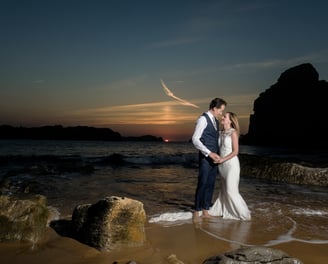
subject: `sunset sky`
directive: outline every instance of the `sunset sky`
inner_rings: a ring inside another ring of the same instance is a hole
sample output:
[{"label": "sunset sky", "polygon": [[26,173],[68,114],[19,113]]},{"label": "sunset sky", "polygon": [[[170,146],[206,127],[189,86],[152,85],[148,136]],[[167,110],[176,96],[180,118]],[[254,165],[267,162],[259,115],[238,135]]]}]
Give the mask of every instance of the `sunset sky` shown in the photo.
[{"label": "sunset sky", "polygon": [[239,116],[243,134],[247,132],[249,116],[252,112],[254,99],[276,82],[280,74],[290,67],[307,62],[312,63],[319,73],[320,79],[328,80],[328,1],[266,0],[218,0],[214,1],[140,0],[1,0],[0,5],[0,124],[8,124],[16,126],[38,126],[60,124],[66,126],[84,125],[98,127],[109,127],[125,136],[134,136],[150,134],[173,140],[188,140],[192,135],[196,118],[206,110],[211,99],[215,97],[223,97],[228,103],[227,110],[236,112]]}]

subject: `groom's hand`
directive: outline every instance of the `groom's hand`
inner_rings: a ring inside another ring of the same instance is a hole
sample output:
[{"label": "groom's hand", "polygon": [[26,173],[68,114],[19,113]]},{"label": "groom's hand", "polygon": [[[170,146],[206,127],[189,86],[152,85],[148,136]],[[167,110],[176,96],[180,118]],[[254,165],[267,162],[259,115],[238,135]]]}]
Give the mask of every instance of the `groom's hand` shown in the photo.
[{"label": "groom's hand", "polygon": [[209,156],[213,161],[215,163],[219,163],[221,158],[220,157],[218,154],[211,152],[209,155]]}]

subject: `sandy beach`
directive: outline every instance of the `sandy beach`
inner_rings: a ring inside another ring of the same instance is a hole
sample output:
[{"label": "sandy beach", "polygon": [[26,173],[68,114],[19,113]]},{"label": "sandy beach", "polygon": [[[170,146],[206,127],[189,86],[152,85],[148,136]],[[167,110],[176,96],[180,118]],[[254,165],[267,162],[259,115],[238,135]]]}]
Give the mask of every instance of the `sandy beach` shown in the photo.
[{"label": "sandy beach", "polygon": [[[226,252],[240,247],[240,245],[231,242],[220,240],[209,235],[202,231],[202,226],[208,224],[204,221],[203,223],[195,224],[188,223],[176,226],[171,226],[167,227],[157,224],[147,224],[145,228],[147,238],[147,242],[141,247],[130,248],[117,251],[107,252],[101,252],[91,247],[85,245],[73,239],[59,236],[55,231],[50,228],[44,241],[37,245],[32,249],[30,244],[19,243],[13,242],[0,244],[1,263],[30,264],[35,264],[83,263],[88,264],[95,263],[104,264],[113,263],[124,264],[132,260],[136,261],[138,264],[169,263],[168,257],[174,255],[185,264],[198,264],[203,262],[206,258]],[[326,263],[328,256],[328,244],[311,244],[292,241],[273,246],[273,248],[281,249],[291,256],[295,257],[301,260],[306,264],[322,264]],[[261,236],[267,236],[264,232]]]},{"label": "sandy beach", "polygon": [[[3,193],[14,197],[44,195],[47,199],[48,205],[58,210],[60,219],[69,219],[75,207],[82,204],[94,203],[108,196],[120,196],[142,201],[147,217],[145,228],[147,241],[143,246],[108,252],[100,252],[71,238],[59,236],[50,226],[43,240],[32,249],[31,244],[15,242],[0,242],[1,263],[47,264],[64,263],[115,263],[124,264],[131,260],[141,263],[169,263],[168,257],[174,255],[185,264],[198,264],[210,257],[245,246],[262,245],[280,249],[308,264],[325,264],[328,257],[328,193],[326,187],[289,184],[242,177],[240,183],[240,191],[252,212],[252,220],[247,222],[241,221],[223,220],[219,218],[205,220],[195,225],[191,220],[173,223],[148,223],[151,218],[161,214],[190,211],[192,207],[197,177],[197,156],[192,146],[188,143],[182,144],[134,143],[134,145],[97,142],[57,142],[5,141],[2,145],[2,158],[1,175],[5,180],[2,189]],[[125,163],[121,165],[110,163],[111,153],[121,153]],[[218,195],[220,182],[217,182],[214,197]],[[247,151],[252,154],[252,150]]]}]

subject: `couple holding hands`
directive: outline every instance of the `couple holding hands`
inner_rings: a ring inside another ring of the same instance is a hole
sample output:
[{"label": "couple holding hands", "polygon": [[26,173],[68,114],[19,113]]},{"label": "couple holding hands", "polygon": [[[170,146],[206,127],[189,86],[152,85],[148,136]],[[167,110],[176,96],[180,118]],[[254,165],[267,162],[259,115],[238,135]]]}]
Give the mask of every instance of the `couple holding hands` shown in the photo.
[{"label": "couple holding hands", "polygon": [[[195,197],[195,210],[193,214],[194,221],[201,218],[199,217],[208,218],[214,216],[220,216],[225,219],[247,220],[251,220],[251,215],[247,205],[240,194],[239,191],[240,166],[238,157],[239,147],[239,124],[236,114],[229,112],[223,113],[227,104],[226,101],[220,98],[215,98],[210,103],[209,110],[198,118],[192,138],[195,148],[199,150],[199,171],[198,180]],[[213,205],[212,200],[216,178],[218,171],[220,176],[220,185],[219,194]],[[222,118],[219,124],[218,118]],[[222,128],[219,129],[220,124]]]}]

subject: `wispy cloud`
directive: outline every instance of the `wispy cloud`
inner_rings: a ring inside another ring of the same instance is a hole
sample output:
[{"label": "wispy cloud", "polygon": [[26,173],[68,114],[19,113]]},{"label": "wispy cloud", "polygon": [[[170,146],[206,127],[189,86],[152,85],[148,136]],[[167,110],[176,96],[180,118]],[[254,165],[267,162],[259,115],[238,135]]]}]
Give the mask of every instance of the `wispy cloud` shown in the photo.
[{"label": "wispy cloud", "polygon": [[[155,102],[135,104],[111,106],[105,107],[85,109],[78,110],[72,113],[66,114],[72,116],[74,118],[86,120],[94,125],[101,124],[139,124],[149,125],[182,124],[190,121],[194,122],[201,111],[198,110],[192,111],[182,105],[177,101],[163,101],[159,102]],[[258,95],[256,94],[247,94],[243,95],[228,96],[224,98],[228,103],[227,109],[235,111],[241,115],[247,115],[250,113],[252,104],[254,100]],[[200,98],[194,101],[204,106],[203,111],[206,111],[209,103],[213,98],[206,97],[208,98]]]},{"label": "wispy cloud", "polygon": [[287,69],[287,68],[295,66],[302,63],[314,63],[312,64],[321,63],[328,63],[328,50],[320,50],[322,51],[309,53],[301,56],[289,58],[277,58],[255,61],[237,63],[233,64],[215,65],[208,67],[196,68],[188,73],[194,76],[225,71],[233,71],[233,72],[237,70],[241,71],[254,70],[258,71],[265,70],[277,69],[282,71]]},{"label": "wispy cloud", "polygon": [[203,41],[213,36],[213,31],[229,27],[231,23],[231,17],[226,15],[227,13],[238,19],[241,14],[250,12],[257,9],[266,8],[267,5],[260,3],[245,3],[241,1],[237,4],[233,4],[229,1],[216,1],[209,3],[205,3],[201,6],[197,5],[197,16],[192,15],[178,24],[176,29],[178,33],[170,38],[157,41],[148,45],[148,47],[155,48],[163,48],[187,45]]},{"label": "wispy cloud", "polygon": [[288,59],[276,59],[264,61],[256,62],[244,63],[236,64],[229,66],[232,68],[260,68],[260,69],[276,67],[283,66],[294,66],[295,64],[304,63],[314,58],[309,56],[305,56],[303,57],[294,58]]},{"label": "wispy cloud", "polygon": [[[134,133],[134,130],[151,131],[157,131],[157,135],[162,135],[164,130],[168,133],[181,129],[186,133],[192,133],[193,127],[197,119],[202,112],[207,110],[210,102],[214,98],[208,97],[194,99],[194,102],[200,105],[202,109],[199,109],[186,107],[177,101],[164,101],[144,103],[123,105],[110,106],[94,108],[82,109],[65,113],[60,119],[70,125],[74,124],[78,125],[85,124],[90,126],[115,128],[128,134]],[[237,113],[243,133],[247,131],[248,127],[249,117],[252,112],[253,101],[259,94],[240,94],[223,97],[228,103],[226,110]],[[144,133],[152,133],[150,132],[141,132]]]},{"label": "wispy cloud", "polygon": [[166,94],[170,97],[178,101],[180,104],[193,107],[198,108],[200,107],[186,100],[180,98],[174,95],[172,91],[168,88],[162,79],[161,80],[160,79],[161,83],[161,84]]},{"label": "wispy cloud", "polygon": [[157,125],[162,125],[180,123],[186,122],[194,119],[196,114],[183,109],[179,103],[174,101],[164,101],[162,102],[156,102],[136,104],[113,106],[99,108],[78,110],[74,112],[74,116],[78,117],[82,115],[85,119],[92,120],[93,124],[127,124],[150,125],[148,124]]},{"label": "wispy cloud", "polygon": [[324,62],[328,60],[323,59],[327,57],[327,50],[322,50],[324,51],[310,53],[302,56],[290,58],[282,59],[274,59],[261,61],[244,63],[240,63],[231,65],[224,66],[221,68],[227,69],[232,68],[230,69],[243,68],[256,68],[261,69],[277,67],[282,67],[280,66],[287,67],[294,66],[301,63],[312,62]]}]

